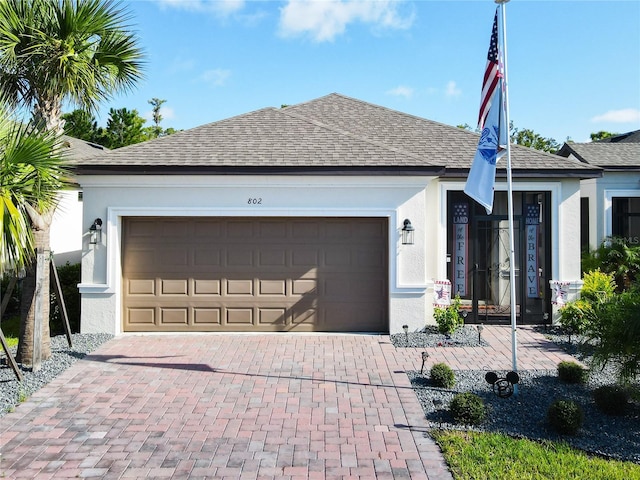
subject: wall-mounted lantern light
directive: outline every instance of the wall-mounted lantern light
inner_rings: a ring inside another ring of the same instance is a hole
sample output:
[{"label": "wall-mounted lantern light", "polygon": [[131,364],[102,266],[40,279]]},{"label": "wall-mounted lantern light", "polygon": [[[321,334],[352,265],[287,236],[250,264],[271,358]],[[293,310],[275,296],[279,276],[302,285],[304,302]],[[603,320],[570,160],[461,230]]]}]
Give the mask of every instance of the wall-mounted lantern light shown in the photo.
[{"label": "wall-mounted lantern light", "polygon": [[96,218],[92,224],[89,229],[89,236],[90,244],[94,245],[101,243],[102,239],[102,226],[103,222],[100,218]]},{"label": "wall-mounted lantern light", "polygon": [[405,219],[403,223],[402,234],[402,245],[414,245],[414,232],[415,230],[411,223],[410,219]]}]

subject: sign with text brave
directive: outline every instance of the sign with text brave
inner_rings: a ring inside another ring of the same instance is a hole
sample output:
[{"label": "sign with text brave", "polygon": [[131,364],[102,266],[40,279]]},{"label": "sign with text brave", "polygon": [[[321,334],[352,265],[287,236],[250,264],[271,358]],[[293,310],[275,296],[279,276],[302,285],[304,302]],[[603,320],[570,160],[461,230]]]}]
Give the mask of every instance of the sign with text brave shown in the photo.
[{"label": "sign with text brave", "polygon": [[467,295],[467,286],[468,282],[467,275],[468,243],[469,203],[454,203],[453,208],[454,245],[454,252],[453,281],[454,293],[463,297]]},{"label": "sign with text brave", "polygon": [[525,221],[526,225],[526,286],[528,298],[539,298],[540,294],[538,276],[539,276],[538,253],[538,238],[540,219],[540,205],[536,204],[527,204]]}]

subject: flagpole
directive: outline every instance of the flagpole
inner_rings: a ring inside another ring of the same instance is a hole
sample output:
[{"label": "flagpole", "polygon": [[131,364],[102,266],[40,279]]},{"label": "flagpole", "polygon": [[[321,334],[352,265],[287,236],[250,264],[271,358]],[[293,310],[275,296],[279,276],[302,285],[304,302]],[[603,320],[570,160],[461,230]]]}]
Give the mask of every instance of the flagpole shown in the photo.
[{"label": "flagpole", "polygon": [[[499,50],[503,53],[503,75],[504,107],[505,120],[507,131],[506,153],[507,163],[508,219],[509,227],[510,269],[510,301],[512,349],[512,365],[513,371],[518,372],[517,343],[517,332],[516,311],[517,303],[516,298],[515,259],[513,192],[511,165],[511,144],[509,136],[510,120],[508,93],[507,52],[506,29],[506,4],[510,0],[494,0],[500,7],[502,20],[501,24],[502,30],[502,49]],[[514,394],[518,394],[517,383],[514,386]]]}]

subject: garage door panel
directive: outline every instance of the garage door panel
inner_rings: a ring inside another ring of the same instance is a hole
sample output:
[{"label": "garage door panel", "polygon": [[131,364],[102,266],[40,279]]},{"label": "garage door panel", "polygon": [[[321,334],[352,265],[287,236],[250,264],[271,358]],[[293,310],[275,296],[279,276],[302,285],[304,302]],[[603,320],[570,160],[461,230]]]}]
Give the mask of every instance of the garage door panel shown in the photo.
[{"label": "garage door panel", "polygon": [[156,287],[155,279],[129,279],[125,284],[125,291],[130,295],[155,295]]},{"label": "garage door panel", "polygon": [[319,237],[319,226],[317,221],[292,221],[292,237],[295,239],[315,239]]},{"label": "garage door panel", "polygon": [[189,265],[189,252],[180,246],[172,248],[162,248],[157,250],[154,265],[156,269],[161,266],[165,269],[172,266],[185,267]]},{"label": "garage door panel", "polygon": [[325,258],[324,265],[328,267],[341,267],[350,266],[352,263],[352,255],[351,251],[347,248],[333,248],[325,250],[324,260]]},{"label": "garage door panel", "polygon": [[142,325],[151,326],[155,324],[155,308],[129,308],[127,312],[127,319],[130,324],[135,325]]},{"label": "garage door panel", "polygon": [[159,322],[160,326],[169,325],[173,326],[176,325],[188,325],[189,312],[189,308],[159,308]]},{"label": "garage door panel", "polygon": [[258,325],[273,327],[274,326],[283,326],[287,324],[287,309],[283,308],[257,308],[258,318]]},{"label": "garage door panel", "polygon": [[124,266],[123,273],[134,272],[151,272],[156,270],[156,252],[154,249],[146,247],[147,248],[132,248],[127,254],[129,261]]},{"label": "garage door panel", "polygon": [[188,289],[188,279],[184,279],[174,280],[163,279],[161,282],[161,295],[180,295],[187,296],[189,292]]},{"label": "garage door panel", "polygon": [[172,242],[179,241],[186,235],[193,236],[194,224],[187,219],[176,220],[170,219],[164,219],[158,222],[158,226],[160,227],[160,234],[165,242],[169,241]]},{"label": "garage door panel", "polygon": [[222,308],[194,308],[193,311],[194,321],[194,325],[199,327],[206,326],[217,326],[221,325],[222,312]]},{"label": "garage door panel", "polygon": [[311,294],[317,291],[317,279],[299,279],[297,280],[293,280],[292,285],[292,292],[294,296],[298,296]]},{"label": "garage door panel", "polygon": [[270,296],[274,295],[281,296],[285,296],[287,292],[286,286],[288,282],[284,279],[282,280],[258,280],[259,289],[258,291],[260,296]]},{"label": "garage door panel", "polygon": [[194,279],[193,283],[194,287],[193,291],[195,296],[203,295],[214,296],[221,296],[221,281],[217,279],[210,280],[206,279]]},{"label": "garage door panel", "polygon": [[313,268],[318,266],[319,262],[319,253],[318,249],[314,248],[300,247],[296,247],[292,254],[292,267],[309,267]]},{"label": "garage door panel", "polygon": [[198,219],[194,221],[194,229],[193,227],[194,238],[208,242],[217,239],[221,238],[222,234],[222,224],[217,222],[215,224],[208,219],[204,219],[200,220]]},{"label": "garage door panel", "polygon": [[387,219],[335,218],[292,219],[287,218],[234,219],[198,217],[183,219],[125,219],[123,231],[123,330],[131,331],[388,331]]},{"label": "garage door panel", "polygon": [[306,305],[296,305],[291,310],[291,320],[292,326],[296,327],[303,326],[308,327],[308,331],[323,331],[321,318],[319,316],[317,307]]},{"label": "garage door panel", "polygon": [[222,263],[221,258],[221,252],[217,249],[213,249],[209,246],[196,246],[193,250],[193,255],[194,267],[204,266],[208,268],[212,266],[220,266]]},{"label": "garage door panel", "polygon": [[386,256],[381,249],[361,249],[357,255],[357,266],[364,269],[377,269],[383,266],[386,262]]},{"label": "garage door panel", "polygon": [[245,241],[254,237],[254,228],[255,222],[251,221],[234,221],[232,220],[227,222],[227,237],[237,240]]},{"label": "garage door panel", "polygon": [[281,243],[287,237],[288,231],[288,223],[285,221],[258,221],[258,230],[260,238],[264,239],[268,242],[277,242]]},{"label": "garage door panel", "polygon": [[252,267],[254,263],[254,254],[252,249],[240,247],[233,250],[226,250],[225,255],[226,259],[225,266],[230,267]]},{"label": "garage door panel", "polygon": [[225,312],[226,316],[226,323],[230,325],[245,325],[245,326],[254,324],[254,308],[227,308]]},{"label": "garage door panel", "polygon": [[144,239],[146,240],[156,238],[158,237],[158,229],[159,223],[154,219],[136,219],[136,221],[130,223],[127,233],[128,237],[134,239]]},{"label": "garage door panel", "polygon": [[260,251],[258,255],[258,267],[265,267],[269,268],[274,267],[285,267],[287,264],[287,252],[285,248],[274,249],[272,248],[267,248],[267,249]]},{"label": "garage door panel", "polygon": [[253,295],[253,279],[249,280],[227,280],[226,285],[226,294],[234,296],[237,295],[245,295],[249,296]]},{"label": "garage door panel", "polygon": [[377,238],[385,238],[387,234],[386,225],[382,225],[380,222],[364,220],[358,224],[358,228],[353,230],[353,234],[354,238],[358,239]]}]

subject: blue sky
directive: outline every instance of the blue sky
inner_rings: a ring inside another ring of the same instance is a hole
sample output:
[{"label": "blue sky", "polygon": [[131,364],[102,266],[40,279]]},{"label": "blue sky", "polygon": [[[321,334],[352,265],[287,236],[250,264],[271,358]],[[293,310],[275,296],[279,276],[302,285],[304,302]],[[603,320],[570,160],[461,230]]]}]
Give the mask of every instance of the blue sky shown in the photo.
[{"label": "blue sky", "polygon": [[[150,120],[150,98],[165,99],[162,126],[186,129],[263,108],[303,102],[334,92],[450,125],[469,124],[475,128],[483,73],[496,4],[491,0],[462,1],[312,0],[265,1],[218,0],[142,0],[125,2],[147,57],[144,79],[135,90],[119,96],[104,104],[98,116],[98,124],[105,125],[109,107],[134,109]],[[589,133],[603,130],[620,133],[640,129],[640,1],[542,1],[512,0],[506,5],[510,117],[516,127],[533,129],[538,134],[563,142],[568,137],[577,142],[589,141]]]}]

